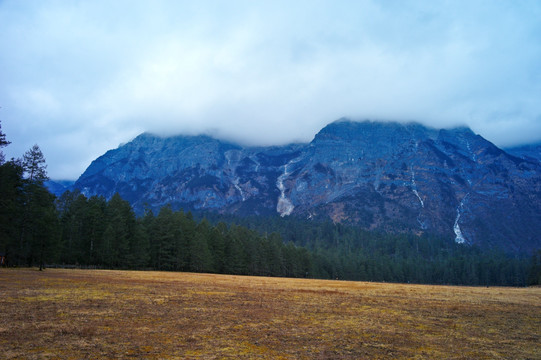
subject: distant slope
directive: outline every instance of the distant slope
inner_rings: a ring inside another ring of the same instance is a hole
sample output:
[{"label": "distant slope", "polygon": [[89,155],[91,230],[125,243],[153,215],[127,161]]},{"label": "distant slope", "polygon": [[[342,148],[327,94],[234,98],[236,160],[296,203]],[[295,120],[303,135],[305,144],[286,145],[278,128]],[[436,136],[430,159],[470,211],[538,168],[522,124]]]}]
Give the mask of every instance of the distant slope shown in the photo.
[{"label": "distant slope", "polygon": [[429,232],[451,237],[457,241],[486,247],[499,246],[511,252],[524,252],[541,247],[541,164],[530,157],[516,157],[502,150],[467,128],[443,129],[428,128],[416,123],[404,124],[388,122],[354,122],[344,119],[330,124],[320,131],[310,143],[273,147],[244,147],[205,136],[179,136],[166,138],[145,134],[95,160],[73,186],[87,195],[103,195],[110,198],[117,191],[140,212],[146,207],[156,209],[169,203],[176,208],[213,211],[240,215],[255,214],[276,214],[316,219],[330,218],[334,221],[359,225],[367,229],[418,233]]},{"label": "distant slope", "polygon": [[76,181],[70,180],[49,180],[44,183],[44,184],[51,193],[57,196],[59,196],[67,190],[71,189],[71,188],[75,182]]},{"label": "distant slope", "polygon": [[539,161],[541,164],[541,143],[535,143],[537,144],[532,144],[514,147],[506,148],[505,151],[515,156],[532,161],[535,160]]}]

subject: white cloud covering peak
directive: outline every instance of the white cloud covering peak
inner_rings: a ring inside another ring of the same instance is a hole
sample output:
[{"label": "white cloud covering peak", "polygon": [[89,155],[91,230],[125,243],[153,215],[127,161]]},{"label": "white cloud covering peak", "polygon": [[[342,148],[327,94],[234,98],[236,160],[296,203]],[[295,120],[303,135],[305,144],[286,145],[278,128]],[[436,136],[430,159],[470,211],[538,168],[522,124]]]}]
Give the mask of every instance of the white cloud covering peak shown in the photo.
[{"label": "white cloud covering peak", "polygon": [[0,3],[0,122],[11,144],[6,150],[8,156],[19,156],[37,142],[47,158],[51,178],[77,178],[95,157],[144,131],[168,134],[209,132],[221,137],[249,144],[281,144],[292,141],[309,141],[322,126],[343,116],[361,119],[416,120],[435,127],[465,125],[501,146],[541,140],[541,3],[537,1],[505,2],[467,1],[295,1],[25,1],[9,0]]}]

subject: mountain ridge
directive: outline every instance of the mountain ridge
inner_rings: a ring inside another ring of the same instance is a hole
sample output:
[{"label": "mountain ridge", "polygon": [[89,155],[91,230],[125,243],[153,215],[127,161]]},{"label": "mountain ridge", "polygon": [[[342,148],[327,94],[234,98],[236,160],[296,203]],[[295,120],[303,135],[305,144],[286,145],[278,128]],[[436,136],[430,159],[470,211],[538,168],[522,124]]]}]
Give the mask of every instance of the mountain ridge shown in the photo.
[{"label": "mountain ridge", "polygon": [[164,137],[143,133],[130,142],[106,153],[94,161],[73,186],[87,196],[102,195],[108,198],[117,192],[140,212],[146,207],[157,209],[167,204],[180,208],[244,215],[249,214],[329,218],[336,222],[351,223],[365,228],[388,231],[429,232],[455,237],[455,241],[489,247],[500,246],[512,252],[527,251],[541,246],[538,231],[541,227],[541,165],[532,159],[519,157],[509,154],[467,128],[435,129],[416,123],[403,123],[367,121],[357,122],[342,118],[329,124],[319,131],[310,142],[268,147],[248,147],[204,135]]}]

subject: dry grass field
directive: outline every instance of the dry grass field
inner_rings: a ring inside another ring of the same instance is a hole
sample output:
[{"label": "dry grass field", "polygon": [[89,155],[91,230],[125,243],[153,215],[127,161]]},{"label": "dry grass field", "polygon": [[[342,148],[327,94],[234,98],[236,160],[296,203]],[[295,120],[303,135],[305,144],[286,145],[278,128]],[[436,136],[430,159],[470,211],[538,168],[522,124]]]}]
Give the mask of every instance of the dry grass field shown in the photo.
[{"label": "dry grass field", "polygon": [[541,288],[491,288],[430,286],[272,278],[157,272],[70,270],[0,269],[0,359],[97,359],[101,358],[148,359],[377,359],[385,358],[444,359],[541,359]]}]

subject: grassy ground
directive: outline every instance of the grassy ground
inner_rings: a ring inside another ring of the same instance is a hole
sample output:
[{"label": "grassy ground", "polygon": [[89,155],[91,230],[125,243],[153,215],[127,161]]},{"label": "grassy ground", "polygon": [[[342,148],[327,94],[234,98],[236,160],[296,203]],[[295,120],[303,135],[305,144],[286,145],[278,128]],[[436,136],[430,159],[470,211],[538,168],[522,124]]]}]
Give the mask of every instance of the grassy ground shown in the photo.
[{"label": "grassy ground", "polygon": [[541,288],[493,288],[429,286],[271,278],[179,273],[49,269],[43,272],[32,269],[0,269],[0,358],[15,359],[84,359],[107,358],[160,359],[220,359],[224,358],[269,359],[360,359],[364,358],[463,359],[541,359]]}]

